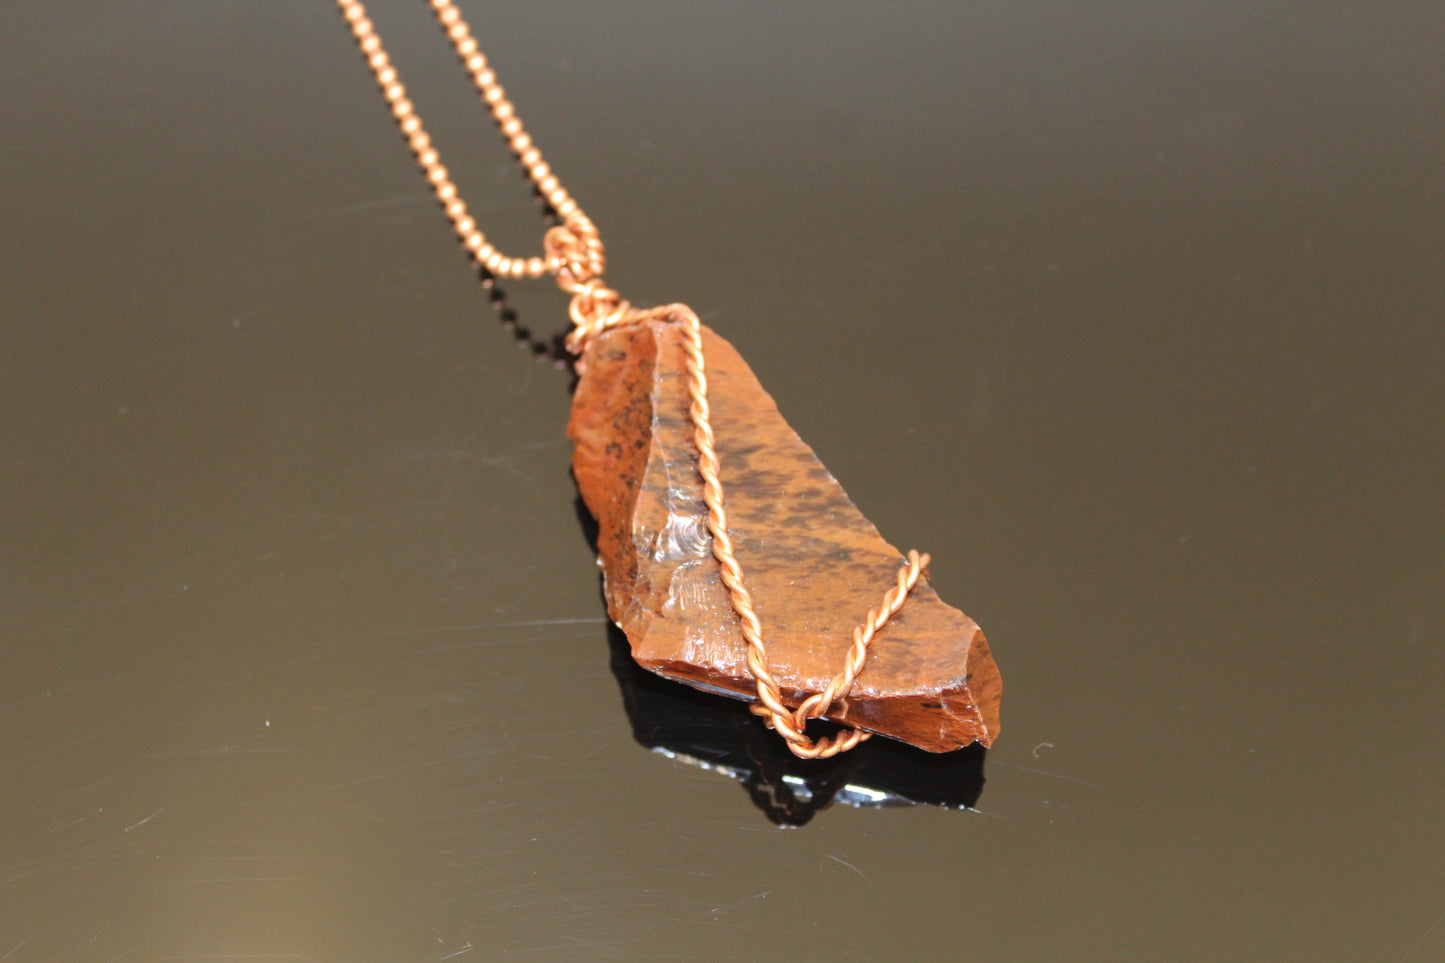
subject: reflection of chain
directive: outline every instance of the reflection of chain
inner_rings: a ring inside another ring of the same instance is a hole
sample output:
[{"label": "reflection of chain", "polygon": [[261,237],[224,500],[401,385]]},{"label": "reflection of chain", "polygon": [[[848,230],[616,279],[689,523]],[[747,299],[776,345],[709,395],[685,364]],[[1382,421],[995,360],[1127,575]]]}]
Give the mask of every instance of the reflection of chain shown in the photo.
[{"label": "reflection of chain", "polygon": [[[562,223],[546,232],[546,257],[517,258],[503,255],[476,226],[415,111],[361,0],[337,0],[402,132],[466,250],[480,266],[496,276],[511,278],[538,278],[550,272],[564,289],[575,295],[582,286],[599,280],[606,265],[597,229],[557,179],[524,128],[457,8],[448,0],[428,0],[504,137],[534,185]],[[592,298],[602,290],[596,286]]]}]

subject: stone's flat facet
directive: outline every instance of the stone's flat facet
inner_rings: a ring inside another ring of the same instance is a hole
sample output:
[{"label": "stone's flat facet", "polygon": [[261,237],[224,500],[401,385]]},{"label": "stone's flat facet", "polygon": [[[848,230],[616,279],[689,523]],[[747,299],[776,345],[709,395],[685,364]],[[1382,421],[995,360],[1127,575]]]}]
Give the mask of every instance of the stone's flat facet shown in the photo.
[{"label": "stone's flat facet", "polygon": [[[692,686],[750,700],[756,692],[738,622],[711,551],[688,404],[680,325],[651,321],[605,331],[589,343],[568,429],[575,446],[573,468],[582,496],[599,523],[598,546],[610,615],[628,637],[635,660],[645,668]],[[822,689],[841,666],[855,627],[895,581],[904,559],[857,510],[831,475],[781,417],[775,404],[731,345],[704,327],[703,345],[712,415],[731,534],[768,643],[768,660],[789,706]],[[876,637],[859,681],[829,717],[936,752],[992,741],[997,734],[1001,681],[983,635],[973,620],[945,604],[922,578],[901,610]]]}]

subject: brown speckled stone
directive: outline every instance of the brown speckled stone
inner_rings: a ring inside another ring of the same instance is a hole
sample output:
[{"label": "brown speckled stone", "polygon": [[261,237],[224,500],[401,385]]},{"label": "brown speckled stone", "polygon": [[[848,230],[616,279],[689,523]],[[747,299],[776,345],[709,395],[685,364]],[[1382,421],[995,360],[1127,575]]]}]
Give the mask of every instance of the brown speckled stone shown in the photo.
[{"label": "brown speckled stone", "polygon": [[[746,699],[755,693],[737,620],[711,551],[687,405],[680,326],[656,321],[613,330],[591,340],[568,431],[576,445],[572,464],[582,496],[599,523],[598,546],[610,616],[628,635],[635,660],[649,670],[696,687]],[[704,354],[731,535],[769,645],[769,662],[791,706],[822,687],[840,668],[854,628],[894,582],[903,557],[850,502],[841,487],[781,417],[774,402],[730,344],[704,328]],[[856,686],[833,718],[934,751],[948,751],[976,741],[989,746],[997,734],[1001,681],[982,632],[971,619],[944,603],[922,578],[904,607],[877,636]]]}]

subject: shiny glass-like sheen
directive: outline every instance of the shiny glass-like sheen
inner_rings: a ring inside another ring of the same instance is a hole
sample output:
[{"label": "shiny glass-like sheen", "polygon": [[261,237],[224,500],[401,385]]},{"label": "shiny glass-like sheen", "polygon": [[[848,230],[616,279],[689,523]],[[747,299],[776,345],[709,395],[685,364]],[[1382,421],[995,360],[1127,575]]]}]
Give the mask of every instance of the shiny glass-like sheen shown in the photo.
[{"label": "shiny glass-like sheen", "polygon": [[[569,462],[570,374],[537,360],[567,327],[566,300],[547,282],[478,283],[331,3],[0,3],[0,371],[0,698],[0,960],[925,960],[948,953],[1000,960],[1435,960],[1445,955],[1444,773],[1434,760],[1445,665],[1445,335],[1441,331],[1445,72],[1432,4],[908,4],[498,3],[460,5],[549,162],[607,239],[608,282],[641,305],[685,301],[744,356],[790,423],[890,541],[932,553],[932,586],[984,625],[1008,685],[1003,733],[991,749],[935,760],[874,741],[817,768],[792,758],[738,705],[655,689],[610,628]],[[377,2],[371,12],[474,218],[503,251],[533,252],[539,210],[423,4]]]}]

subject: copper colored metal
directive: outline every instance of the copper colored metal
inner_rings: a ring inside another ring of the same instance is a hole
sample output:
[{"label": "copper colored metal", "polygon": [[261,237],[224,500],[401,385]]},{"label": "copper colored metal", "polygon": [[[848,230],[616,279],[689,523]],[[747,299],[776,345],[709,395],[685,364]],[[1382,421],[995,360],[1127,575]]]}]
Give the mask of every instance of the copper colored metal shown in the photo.
[{"label": "copper colored metal", "polygon": [[422,124],[360,0],[337,0],[392,112],[411,149],[467,252],[487,271],[502,278],[537,278],[554,273],[564,288],[602,274],[605,266],[602,246],[595,226],[557,179],[528,134],[458,10],[450,0],[430,0],[431,6],[499,129],[535,187],[562,221],[547,237],[547,257],[518,258],[501,254],[476,226]]},{"label": "copper colored metal", "polygon": [[[911,551],[905,559],[880,537],[786,424],[736,353],[682,305],[640,311],[604,283],[605,256],[597,229],[550,171],[451,0],[429,1],[508,145],[562,223],[545,232],[544,257],[514,258],[500,253],[475,225],[423,127],[360,0],[337,0],[400,128],[466,251],[490,274],[512,278],[551,275],[571,297],[572,333],[567,340],[581,378],[570,431],[578,445],[574,465],[584,498],[603,527],[602,551],[610,610],[632,640],[637,660],[681,681],[755,697],[754,710],[803,758],[827,757],[852,748],[876,730],[939,752],[977,741],[988,745],[997,731],[998,673],[973,621],[938,601],[922,576],[929,557]],[[644,473],[616,472],[624,445],[635,444],[630,467],[665,466],[669,485],[696,486],[700,512],[689,517],[707,533],[707,570],[685,576],[720,590],[723,607],[697,621],[687,605],[668,615],[683,568],[674,564],[662,581],[638,578],[649,519],[655,512]],[[767,553],[745,550],[749,578],[734,546],[739,530],[730,524],[708,386],[709,363],[735,391],[723,394],[728,471],[740,473],[741,530],[773,546]],[[648,660],[648,643],[654,624],[688,626],[687,647],[701,640],[706,651],[678,650],[671,660]],[[858,625],[834,623],[863,585],[895,582]],[[789,486],[762,490],[747,472],[773,459],[795,471]],[[896,662],[892,672],[875,668],[859,681],[871,648],[881,638]],[[803,731],[809,720],[827,716],[852,727],[815,741]],[[769,609],[768,639],[754,601],[775,591],[789,604]],[[767,528],[790,510],[802,521],[805,531]],[[637,380],[645,371],[671,387],[658,394]],[[837,672],[821,667],[843,650]],[[634,357],[615,349],[624,343],[644,352]],[[746,398],[752,410],[733,410],[735,398]],[[739,690],[738,667],[745,667],[750,680]],[[818,615],[800,628],[799,611]],[[831,506],[832,515],[816,516],[819,505]],[[644,448],[658,457],[637,463]],[[646,424],[636,420],[642,410],[653,412]],[[779,578],[789,578],[787,593],[778,589]]]},{"label": "copper colored metal", "polygon": [[[637,662],[658,673],[705,689],[757,700],[797,755],[828,755],[858,741],[846,734],[838,744],[789,736],[813,712],[937,752],[994,740],[1002,682],[985,640],[974,621],[940,601],[921,574],[923,557],[903,558],[852,505],[843,490],[783,419],[736,350],[706,328],[696,328],[707,365],[708,422],[716,433],[713,472],[699,448],[688,319],[653,317],[600,332],[589,341],[568,431],[576,444],[573,466],[583,498],[599,522],[598,544],[610,614],[628,636]],[[848,670],[861,635],[856,626],[860,586],[895,583],[881,609],[864,620],[877,631],[862,642],[869,661],[858,672]],[[716,512],[705,476],[719,471],[728,478],[727,512]],[[728,573],[746,571],[748,605],[738,605]],[[732,566],[720,559],[720,542],[735,558]],[[719,520],[727,538],[716,537]],[[766,633],[766,646],[752,645]]]}]

